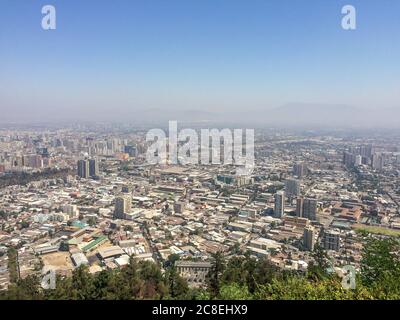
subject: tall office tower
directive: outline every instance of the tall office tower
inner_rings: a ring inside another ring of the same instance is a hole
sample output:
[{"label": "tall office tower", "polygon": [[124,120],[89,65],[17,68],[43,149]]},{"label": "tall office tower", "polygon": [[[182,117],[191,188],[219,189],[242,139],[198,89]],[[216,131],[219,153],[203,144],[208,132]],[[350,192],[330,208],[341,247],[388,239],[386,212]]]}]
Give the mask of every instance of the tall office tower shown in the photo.
[{"label": "tall office tower", "polygon": [[346,167],[350,167],[354,165],[356,156],[353,154],[349,152],[345,152],[343,158],[343,162]]},{"label": "tall office tower", "polygon": [[123,151],[123,149],[121,144],[121,140],[116,138],[109,140],[106,141],[107,145],[107,149],[113,153],[115,152],[119,152]]},{"label": "tall office tower", "polygon": [[323,245],[326,250],[330,250],[339,251],[340,247],[340,234],[338,231],[330,230],[325,230],[324,232],[323,241]]},{"label": "tall office tower", "polygon": [[298,180],[294,179],[286,179],[285,182],[285,191],[288,196],[288,197],[297,196],[300,194],[300,184]]},{"label": "tall office tower", "polygon": [[114,141],[112,140],[107,140],[106,142],[106,146],[107,150],[111,152],[111,154],[114,150]]},{"label": "tall office tower", "polygon": [[384,163],[384,159],[382,155],[378,154],[374,154],[372,157],[372,168],[379,171],[383,170]]},{"label": "tall office tower", "polygon": [[96,159],[90,159],[89,162],[89,176],[91,177],[95,177],[99,176],[99,167],[98,160]]},{"label": "tall office tower", "polygon": [[124,219],[126,213],[129,213],[131,210],[131,197],[129,196],[120,196],[115,199],[115,204],[114,217],[120,219]]},{"label": "tall office tower", "polygon": [[85,160],[79,160],[77,164],[78,168],[77,173],[79,177],[84,178],[89,178],[89,161]]},{"label": "tall office tower", "polygon": [[362,165],[362,157],[361,155],[357,155],[355,158],[355,166],[359,166]]},{"label": "tall office tower", "polygon": [[360,149],[360,155],[363,157],[371,158],[371,157],[373,153],[373,146],[371,145],[367,145],[365,146],[361,146]]},{"label": "tall office tower", "polygon": [[296,205],[296,216],[301,217],[309,219],[313,221],[316,221],[317,206],[317,201],[314,199],[299,197],[301,198],[297,198]]},{"label": "tall office tower", "polygon": [[307,168],[305,164],[303,163],[296,163],[293,167],[293,171],[294,175],[298,177],[298,178],[302,178],[307,172]]},{"label": "tall office tower", "polygon": [[303,197],[299,197],[298,199],[297,197],[296,204],[296,215],[299,217],[303,217],[304,198]]},{"label": "tall office tower", "polygon": [[314,199],[304,199],[303,212],[303,217],[307,218],[313,221],[316,221],[317,205],[317,201]]},{"label": "tall office tower", "polygon": [[274,212],[276,217],[281,218],[284,216],[285,204],[285,192],[283,191],[278,191],[275,195]]},{"label": "tall office tower", "polygon": [[304,248],[308,251],[312,251],[314,250],[315,242],[315,228],[312,226],[307,226],[304,228],[303,237],[303,242]]}]

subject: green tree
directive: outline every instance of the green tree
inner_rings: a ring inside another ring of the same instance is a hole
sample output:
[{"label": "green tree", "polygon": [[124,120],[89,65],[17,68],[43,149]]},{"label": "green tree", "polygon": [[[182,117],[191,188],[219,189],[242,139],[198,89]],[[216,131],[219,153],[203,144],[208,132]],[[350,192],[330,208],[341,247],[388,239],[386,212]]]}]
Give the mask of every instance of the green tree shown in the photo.
[{"label": "green tree", "polygon": [[175,298],[184,298],[187,294],[189,290],[187,282],[181,277],[179,275],[174,265],[173,265],[167,270],[166,275],[166,279],[170,296],[170,297]]},{"label": "green tree", "polygon": [[87,267],[83,265],[74,270],[72,277],[71,298],[77,300],[90,300],[93,296],[96,289],[94,283],[92,275],[88,273]]},{"label": "green tree", "polygon": [[10,276],[10,281],[11,283],[15,283],[17,282],[19,278],[18,271],[18,253],[16,249],[11,247],[8,250],[7,255],[8,253],[8,268]]},{"label": "green tree", "polygon": [[220,292],[219,298],[222,300],[251,300],[252,296],[247,287],[248,286],[241,286],[236,283],[235,283],[228,285],[224,285],[221,287]]},{"label": "green tree", "polygon": [[309,278],[314,279],[321,279],[328,276],[328,268],[330,267],[329,258],[326,252],[320,245],[316,245],[312,253],[313,261],[310,262],[308,269],[308,274]]},{"label": "green tree", "polygon": [[246,284],[245,279],[246,279],[244,267],[245,258],[240,256],[233,256],[227,263],[224,271],[221,277],[221,281],[225,284],[227,285],[229,284],[236,283],[240,285]]},{"label": "green tree", "polygon": [[273,279],[279,278],[281,277],[281,273],[278,267],[277,267],[271,263],[268,259],[264,258],[265,259],[258,259],[257,263],[254,276],[255,277],[256,287],[260,284],[264,284],[271,283]]},{"label": "green tree", "polygon": [[372,286],[381,283],[385,283],[388,285],[392,286],[392,281],[399,283],[400,279],[400,265],[398,253],[400,249],[400,245],[398,240],[390,238],[380,240],[376,239],[368,239],[363,248],[361,264],[361,279],[363,284],[367,286]]},{"label": "green tree", "polygon": [[216,298],[219,294],[221,283],[221,278],[223,273],[225,269],[224,257],[222,252],[216,252],[218,253],[212,254],[212,259],[211,268],[207,278],[208,285],[209,291],[210,293],[212,298]]}]

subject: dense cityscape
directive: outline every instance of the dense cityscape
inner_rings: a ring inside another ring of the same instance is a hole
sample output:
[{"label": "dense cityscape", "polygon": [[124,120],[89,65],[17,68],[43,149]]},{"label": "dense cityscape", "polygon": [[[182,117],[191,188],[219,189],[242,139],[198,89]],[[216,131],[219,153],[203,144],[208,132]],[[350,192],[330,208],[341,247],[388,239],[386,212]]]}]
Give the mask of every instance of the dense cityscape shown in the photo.
[{"label": "dense cityscape", "polygon": [[53,270],[60,279],[71,277],[77,269],[84,268],[91,275],[127,268],[133,260],[138,263],[148,261],[158,266],[162,275],[173,269],[189,288],[201,290],[209,286],[209,276],[217,254],[226,263],[245,255],[257,261],[265,261],[278,271],[305,275],[315,263],[315,251],[322,250],[326,256],[330,273],[342,278],[346,273],[345,267],[352,266],[359,273],[365,239],[396,239],[400,234],[400,153],[399,136],[392,132],[320,131],[300,131],[255,129],[255,168],[250,176],[236,176],[234,165],[147,165],[146,158],[148,144],[145,139],[146,131],[122,126],[82,125],[79,130],[75,127],[14,129],[10,126],[0,131],[0,288],[4,291],[26,278],[43,276],[45,270]]}]

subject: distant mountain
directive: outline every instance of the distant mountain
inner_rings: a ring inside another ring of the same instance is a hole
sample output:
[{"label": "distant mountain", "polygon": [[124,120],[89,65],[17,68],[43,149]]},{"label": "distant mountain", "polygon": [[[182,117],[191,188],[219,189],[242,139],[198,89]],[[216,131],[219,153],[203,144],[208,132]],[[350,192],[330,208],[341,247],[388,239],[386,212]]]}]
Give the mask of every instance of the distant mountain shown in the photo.
[{"label": "distant mountain", "polygon": [[79,119],[75,118],[78,113],[74,112],[67,114],[49,112],[45,114],[38,112],[17,117],[18,109],[14,114],[12,108],[0,119],[0,123],[4,123],[16,121],[37,122],[43,117],[49,121],[72,121],[76,120],[85,121],[131,121],[143,124],[150,124],[156,126],[168,125],[168,120],[176,120],[182,123],[207,123],[214,126],[223,127],[229,127],[238,126],[251,128],[252,126],[263,127],[267,126],[271,127],[318,128],[400,128],[400,107],[368,109],[346,105],[306,103],[290,103],[275,108],[265,107],[252,107],[244,106],[239,109],[232,110],[215,106],[215,108],[207,108],[203,110],[195,109],[155,108],[138,109],[127,106],[118,106],[107,108],[94,113],[82,108],[79,114]]},{"label": "distant mountain", "polygon": [[375,127],[400,127],[400,108],[364,109],[346,105],[322,104],[291,103],[275,108],[261,108],[253,109],[244,107],[243,110],[222,111],[217,108],[213,111],[191,110],[175,110],[149,109],[137,112],[137,118],[146,121],[158,121],[167,123],[170,120],[176,120],[179,122],[207,122],[220,123],[227,126],[233,123],[251,125],[251,124],[277,126],[292,127],[311,127],[315,128],[326,127],[352,127],[356,128]]},{"label": "distant mountain", "polygon": [[267,121],[278,124],[293,125],[302,125],[300,126],[309,125],[327,125],[331,126],[336,125],[346,125],[354,123],[354,120],[358,118],[362,112],[357,108],[345,105],[314,104],[290,103],[274,109],[267,113]]},{"label": "distant mountain", "polygon": [[400,126],[400,108],[364,109],[346,105],[322,104],[291,103],[264,112],[263,120],[269,124],[289,126],[338,127],[383,127],[388,126],[393,127]]},{"label": "distant mountain", "polygon": [[144,121],[156,121],[163,122],[161,121],[168,122],[169,120],[186,121],[211,121],[215,118],[215,114],[211,112],[204,111],[198,110],[176,110],[166,109],[168,110],[162,109],[146,109],[137,112],[137,117]]}]

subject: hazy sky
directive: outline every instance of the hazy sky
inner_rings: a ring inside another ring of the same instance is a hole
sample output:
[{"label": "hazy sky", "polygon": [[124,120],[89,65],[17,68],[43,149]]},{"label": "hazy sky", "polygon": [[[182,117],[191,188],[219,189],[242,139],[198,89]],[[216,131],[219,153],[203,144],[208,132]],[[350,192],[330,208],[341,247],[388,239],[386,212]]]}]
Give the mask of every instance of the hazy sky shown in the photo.
[{"label": "hazy sky", "polygon": [[[266,109],[293,102],[343,104],[369,108],[400,107],[400,1],[396,0],[140,0],[45,0],[0,0],[0,109],[3,119],[29,118],[52,119],[96,115],[100,118],[118,114],[122,116],[146,109],[229,110]],[[57,30],[44,32],[41,27],[41,7],[47,4],[55,5],[57,12]],[[341,7],[346,4],[353,4],[357,10],[357,31],[346,31],[341,28]]]}]

